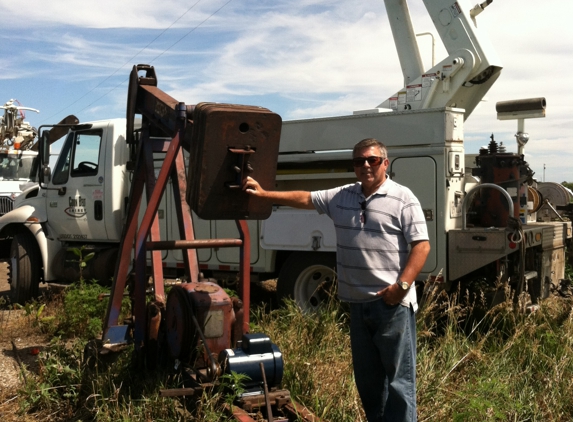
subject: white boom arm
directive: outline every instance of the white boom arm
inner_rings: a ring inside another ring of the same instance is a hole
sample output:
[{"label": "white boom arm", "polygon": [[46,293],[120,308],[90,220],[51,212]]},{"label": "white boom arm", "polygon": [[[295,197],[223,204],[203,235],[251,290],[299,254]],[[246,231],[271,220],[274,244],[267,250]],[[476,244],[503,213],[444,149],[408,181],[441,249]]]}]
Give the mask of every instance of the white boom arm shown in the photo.
[{"label": "white boom arm", "polygon": [[423,72],[418,48],[412,23],[410,18],[406,0],[384,0],[404,76],[405,86],[377,107],[399,111],[445,107],[456,107],[465,109],[464,119],[468,117],[498,77],[502,68],[501,63],[486,36],[478,31],[475,18],[492,0],[487,0],[470,9],[465,0],[424,0],[425,6],[444,44],[449,56],[429,70]]}]

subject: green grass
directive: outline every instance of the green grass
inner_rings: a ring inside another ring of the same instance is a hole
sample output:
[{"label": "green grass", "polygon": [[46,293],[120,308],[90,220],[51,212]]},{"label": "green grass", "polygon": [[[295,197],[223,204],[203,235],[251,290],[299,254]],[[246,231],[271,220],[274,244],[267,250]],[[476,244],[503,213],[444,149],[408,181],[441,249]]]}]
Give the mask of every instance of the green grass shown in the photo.
[{"label": "green grass", "polygon": [[546,300],[540,310],[531,314],[514,311],[510,303],[503,303],[487,313],[479,328],[467,335],[468,329],[458,322],[464,318],[449,312],[442,336],[436,336],[431,332],[424,332],[424,326],[419,325],[418,356],[418,400],[420,420],[436,421],[443,420],[466,421],[567,421],[573,420],[573,406],[568,398],[573,396],[573,387],[570,381],[573,375],[573,331],[572,300],[554,297]]},{"label": "green grass", "polygon": [[[533,314],[516,312],[511,302],[502,303],[478,320],[469,318],[468,308],[459,305],[454,299],[432,300],[418,312],[418,408],[420,421],[573,421],[573,326],[573,300],[569,298],[550,298]],[[57,320],[51,326],[60,335],[41,353],[39,374],[28,373],[28,383],[18,392],[19,416],[53,421],[82,420],[112,421],[147,420],[161,421],[190,420],[219,421],[228,419],[222,408],[226,389],[222,387],[205,392],[202,397],[182,399],[159,397],[159,389],[178,387],[180,379],[164,371],[148,372],[133,369],[130,350],[124,351],[114,363],[89,372],[81,366],[86,336],[77,336],[75,326],[91,319],[96,304],[81,309],[72,318],[64,312],[55,313]],[[317,415],[331,422],[364,420],[352,373],[347,314],[333,303],[316,315],[303,315],[292,302],[282,308],[268,312],[262,307],[251,310],[252,332],[266,332],[283,353],[285,365],[283,385],[295,400],[311,409]],[[62,300],[81,300],[83,293],[69,291]],[[62,302],[47,302],[45,313],[55,304]],[[79,289],[90,289],[89,283]]]}]

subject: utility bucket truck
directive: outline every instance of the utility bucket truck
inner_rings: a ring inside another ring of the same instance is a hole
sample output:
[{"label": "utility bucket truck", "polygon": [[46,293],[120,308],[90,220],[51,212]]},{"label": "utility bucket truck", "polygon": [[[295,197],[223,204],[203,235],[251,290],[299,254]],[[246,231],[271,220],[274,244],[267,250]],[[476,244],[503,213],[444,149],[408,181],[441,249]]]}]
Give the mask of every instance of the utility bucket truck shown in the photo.
[{"label": "utility bucket truck", "polygon": [[[374,109],[357,111],[353,115],[282,122],[275,188],[311,190],[328,188],[355,182],[350,150],[357,141],[371,136],[387,144],[390,160],[390,178],[409,187],[418,197],[425,212],[432,249],[418,281],[437,280],[448,290],[471,284],[508,285],[519,293],[528,290],[534,302],[548,295],[552,287],[557,287],[564,276],[566,246],[571,243],[569,195],[556,184],[536,182],[523,154],[523,129],[525,119],[545,116],[545,99],[511,101],[499,104],[498,119],[517,119],[520,147],[514,153],[491,138],[487,148],[467,154],[464,144],[464,122],[500,74],[501,64],[486,37],[475,25],[476,16],[491,2],[485,2],[470,8],[465,1],[436,0],[424,2],[449,55],[427,71],[423,71],[406,1],[385,0],[404,75],[404,86]],[[18,208],[0,218],[0,237],[13,240],[10,255],[12,297],[19,301],[28,299],[36,292],[38,283],[78,278],[78,268],[72,268],[69,248],[85,247],[96,254],[82,275],[105,282],[111,278],[126,216],[126,200],[133,178],[128,138],[139,135],[129,120],[117,119],[73,127],[68,134],[55,167],[42,169],[43,183],[17,197]],[[328,218],[311,211],[275,206],[267,221],[247,220],[251,241],[249,258],[252,280],[278,277],[278,297],[292,297],[306,310],[316,309],[328,295],[336,276],[336,244],[333,224]],[[226,248],[196,249],[200,272],[220,283],[236,283],[241,256],[237,250]],[[240,234],[234,221],[202,219],[193,214],[196,239],[236,238]],[[158,224],[163,238],[175,241],[181,237],[173,222],[177,217],[171,206],[175,199],[168,189],[158,209]],[[180,250],[161,251],[166,270],[182,271],[189,256]],[[162,158],[156,154],[154,164],[159,168]]]},{"label": "utility bucket truck", "polygon": [[14,199],[22,191],[21,186],[25,186],[30,180],[33,162],[38,153],[32,149],[38,131],[25,120],[25,111],[39,112],[38,110],[20,105],[17,100],[11,99],[2,106],[3,114],[0,118],[0,217],[13,209]]},{"label": "utility bucket truck", "polygon": [[[4,112],[0,119],[0,217],[14,208],[14,200],[23,190],[35,183],[36,172],[34,168],[37,155],[37,129],[24,120],[26,111],[32,111],[39,114],[39,110],[21,105],[17,100],[11,99],[0,107]],[[78,120],[73,116],[69,116],[59,124],[67,123]],[[66,133],[60,133],[61,137]],[[52,138],[51,142],[57,140]]]}]

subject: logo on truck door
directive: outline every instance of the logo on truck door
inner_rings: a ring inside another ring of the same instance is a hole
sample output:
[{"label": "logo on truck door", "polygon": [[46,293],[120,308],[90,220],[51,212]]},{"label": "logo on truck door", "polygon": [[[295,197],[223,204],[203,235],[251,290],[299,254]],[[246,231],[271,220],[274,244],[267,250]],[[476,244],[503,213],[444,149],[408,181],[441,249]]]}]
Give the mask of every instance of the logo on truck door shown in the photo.
[{"label": "logo on truck door", "polygon": [[69,216],[75,218],[81,218],[87,215],[86,206],[86,198],[79,197],[74,198],[69,196],[69,206],[63,211]]}]

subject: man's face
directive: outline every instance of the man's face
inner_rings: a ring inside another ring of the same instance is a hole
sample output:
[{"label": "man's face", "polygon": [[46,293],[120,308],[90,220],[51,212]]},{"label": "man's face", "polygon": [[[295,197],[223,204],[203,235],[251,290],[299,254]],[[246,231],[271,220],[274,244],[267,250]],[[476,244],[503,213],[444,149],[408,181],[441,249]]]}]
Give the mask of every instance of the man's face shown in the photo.
[{"label": "man's face", "polygon": [[373,146],[361,149],[357,151],[353,158],[383,157],[379,165],[372,165],[366,160],[360,160],[364,162],[362,166],[358,166],[357,163],[354,163],[354,168],[357,178],[367,190],[376,189],[386,180],[386,170],[389,164],[389,160],[383,155],[378,147]]}]

